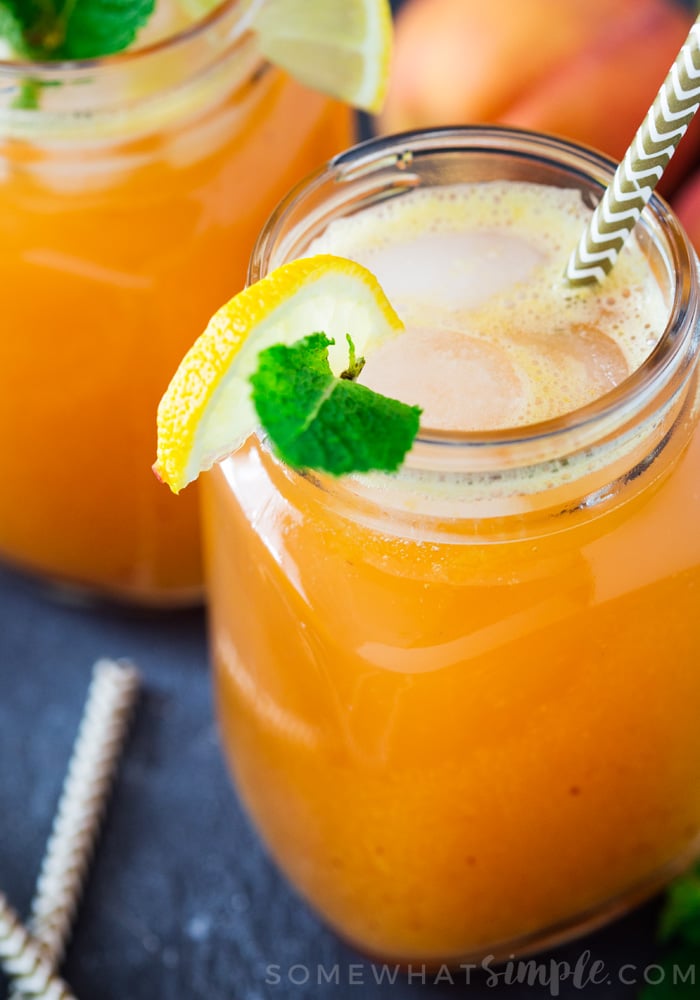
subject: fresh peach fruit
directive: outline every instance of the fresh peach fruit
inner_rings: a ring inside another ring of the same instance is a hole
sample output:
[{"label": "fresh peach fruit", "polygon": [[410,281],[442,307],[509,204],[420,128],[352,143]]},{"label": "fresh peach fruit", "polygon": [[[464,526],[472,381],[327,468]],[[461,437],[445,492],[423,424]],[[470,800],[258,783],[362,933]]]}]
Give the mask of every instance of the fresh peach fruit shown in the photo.
[{"label": "fresh peach fruit", "polygon": [[[394,59],[388,97],[378,127],[385,132],[435,125],[498,122],[558,134],[597,148],[620,160],[665,77],[692,24],[692,14],[675,0],[502,0],[408,0],[397,15]],[[688,170],[700,145],[700,126],[689,130],[663,181],[668,192]]]},{"label": "fresh peach fruit", "polygon": [[700,170],[688,179],[674,197],[673,206],[696,249],[700,254]]}]

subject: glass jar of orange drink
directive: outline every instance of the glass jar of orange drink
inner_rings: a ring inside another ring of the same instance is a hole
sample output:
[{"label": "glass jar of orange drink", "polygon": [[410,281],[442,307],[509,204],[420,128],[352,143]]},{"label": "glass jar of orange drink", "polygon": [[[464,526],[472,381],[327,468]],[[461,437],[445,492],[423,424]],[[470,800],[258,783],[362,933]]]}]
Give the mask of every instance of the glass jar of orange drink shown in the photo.
[{"label": "glass jar of orange drink", "polygon": [[361,380],[423,409],[421,432],[400,473],[333,478],[286,468],[259,434],[207,474],[205,508],[215,680],[222,737],[240,794],[276,861],[309,902],[350,942],[374,955],[438,963],[534,949],[586,930],[651,893],[696,854],[700,845],[700,620],[700,435],[697,431],[698,276],[693,251],[667,206],[654,198],[604,285],[572,290],[562,278],[568,258],[614,166],[586,149],[520,131],[486,128],[421,133],[365,144],[338,158],[288,195],[265,227],[252,258],[250,281],[291,258],[328,250],[357,260],[375,272],[409,329],[368,360]]},{"label": "glass jar of orange drink", "polygon": [[[240,30],[246,3],[229,0],[201,22],[189,24],[185,4],[160,2],[153,22],[135,50],[95,61],[37,65],[5,61],[0,67],[0,277],[4,289],[0,358],[0,445],[5,469],[0,497],[0,559],[33,572],[117,598],[164,605],[190,601],[201,593],[201,577],[196,489],[178,503],[157,484],[150,468],[155,438],[154,411],[164,380],[221,299],[243,284],[252,242],[270,210],[294,181],[347,145],[351,131],[350,110],[301,86],[260,57],[253,34]],[[30,90],[38,107],[22,107]]]}]

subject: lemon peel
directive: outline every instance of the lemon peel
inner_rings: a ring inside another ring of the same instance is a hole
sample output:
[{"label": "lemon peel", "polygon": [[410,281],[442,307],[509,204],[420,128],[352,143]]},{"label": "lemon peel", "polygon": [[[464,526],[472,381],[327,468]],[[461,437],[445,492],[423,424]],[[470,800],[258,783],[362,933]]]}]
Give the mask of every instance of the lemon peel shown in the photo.
[{"label": "lemon peel", "polygon": [[261,50],[270,61],[286,70],[301,82],[312,88],[339,98],[358,108],[375,113],[381,109],[388,84],[392,42],[392,20],[389,0],[264,0],[253,19],[253,28],[257,32]]}]

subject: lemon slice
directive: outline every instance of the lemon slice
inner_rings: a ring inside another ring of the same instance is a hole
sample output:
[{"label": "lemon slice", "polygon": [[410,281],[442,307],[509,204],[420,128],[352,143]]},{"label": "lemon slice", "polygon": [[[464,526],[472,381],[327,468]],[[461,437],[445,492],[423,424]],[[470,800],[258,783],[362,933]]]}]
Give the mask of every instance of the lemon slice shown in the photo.
[{"label": "lemon slice", "polygon": [[391,46],[391,12],[389,0],[265,0],[253,16],[253,28],[258,33],[260,48],[267,58],[310,87],[340,98],[356,107],[375,112],[381,108],[388,81]]},{"label": "lemon slice", "polygon": [[401,332],[404,327],[373,274],[356,262],[330,255],[320,255],[287,263],[233,298],[213,315],[206,329],[184,357],[158,407],[158,448],[154,472],[176,493],[214,463],[240,446],[258,424],[250,396],[249,376],[256,370],[259,352],[276,343],[292,343],[312,333],[323,332],[337,342],[329,351],[330,366],[337,375],[347,366],[346,332],[351,334],[359,355]]},{"label": "lemon slice", "polygon": [[[242,0],[241,28],[256,31],[260,50],[266,58],[311,88],[341,99],[358,108],[374,112],[381,108],[388,83],[392,36],[392,20],[389,0]],[[221,0],[177,0],[192,18],[201,18],[217,7]]]}]

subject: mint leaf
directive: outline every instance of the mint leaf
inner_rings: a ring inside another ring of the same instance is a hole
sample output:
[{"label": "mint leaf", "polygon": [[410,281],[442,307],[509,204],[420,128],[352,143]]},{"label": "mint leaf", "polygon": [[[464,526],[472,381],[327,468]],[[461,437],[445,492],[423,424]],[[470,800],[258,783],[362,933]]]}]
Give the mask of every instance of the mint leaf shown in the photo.
[{"label": "mint leaf", "polygon": [[694,869],[678,878],[669,885],[659,923],[659,937],[662,942],[677,940],[700,947],[700,864]]},{"label": "mint leaf", "polygon": [[66,27],[63,45],[59,51],[62,58],[81,59],[112,54],[124,50],[133,42],[137,33],[153,13],[156,0],[74,0]]},{"label": "mint leaf", "polygon": [[0,37],[6,41],[14,53],[18,56],[26,56],[26,51],[23,24],[15,10],[13,3],[1,0],[0,5]]},{"label": "mint leaf", "polygon": [[276,345],[260,352],[257,370],[251,377],[253,404],[276,452],[291,467],[322,470],[337,476],[351,472],[376,470],[393,471],[399,467],[414,440],[419,428],[420,409],[383,396],[352,380],[348,373],[361,370],[362,362],[355,359],[352,343],[349,370],[339,379],[332,373],[328,360],[328,347],[334,343],[322,333],[315,333],[291,345]]},{"label": "mint leaf", "polygon": [[156,0],[0,0],[0,32],[18,56],[37,60],[58,60],[87,59],[112,54],[127,48],[153,12]]},{"label": "mint leaf", "polygon": [[693,1000],[698,996],[697,972],[700,968],[700,862],[691,870],[673,881],[667,888],[665,902],[659,919],[658,934],[659,941],[663,946],[658,964],[663,970],[663,976],[656,974],[654,983],[645,985],[638,993],[638,1000]]},{"label": "mint leaf", "polygon": [[[15,57],[26,58],[31,58],[31,53],[27,47],[21,22],[16,14],[13,6],[0,0],[0,37],[6,41]],[[19,80],[17,92],[10,105],[13,109],[26,110],[32,110],[38,107],[41,87],[38,81],[30,77],[24,77]]]}]

